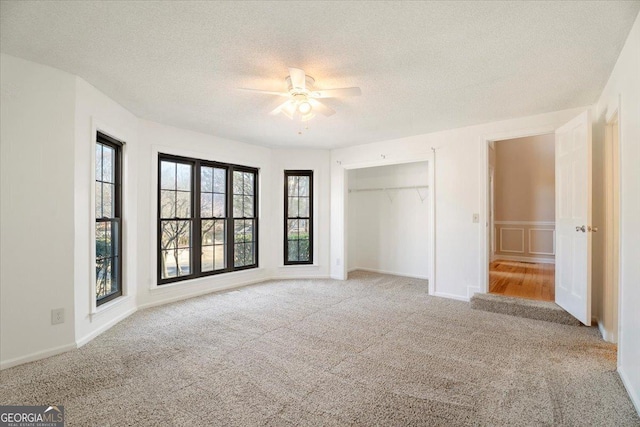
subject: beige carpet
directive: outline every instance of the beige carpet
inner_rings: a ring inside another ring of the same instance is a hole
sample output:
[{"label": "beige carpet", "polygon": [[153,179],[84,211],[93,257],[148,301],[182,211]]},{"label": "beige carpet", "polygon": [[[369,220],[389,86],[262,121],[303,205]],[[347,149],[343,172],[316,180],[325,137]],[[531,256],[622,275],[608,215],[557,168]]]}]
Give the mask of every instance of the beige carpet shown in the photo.
[{"label": "beige carpet", "polygon": [[63,404],[69,426],[161,426],[268,425],[279,426],[330,425],[536,425],[582,425],[640,426],[639,420],[615,370],[615,347],[602,341],[596,329],[562,325],[470,309],[467,303],[427,296],[426,284],[419,280],[357,272],[346,282],[326,280],[275,281],[225,293],[213,294],[136,313],[79,350],[0,372],[0,404]]}]

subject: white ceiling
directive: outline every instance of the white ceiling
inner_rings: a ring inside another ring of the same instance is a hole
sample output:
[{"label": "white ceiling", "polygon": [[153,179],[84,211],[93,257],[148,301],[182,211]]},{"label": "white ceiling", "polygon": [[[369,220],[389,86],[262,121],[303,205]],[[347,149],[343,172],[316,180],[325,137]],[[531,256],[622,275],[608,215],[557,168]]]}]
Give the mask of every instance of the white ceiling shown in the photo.
[{"label": "white ceiling", "polygon": [[[50,65],[82,77],[140,117],[236,140],[265,145],[328,148],[360,144],[592,104],[602,90],[640,8],[640,1],[530,2],[168,2],[95,2],[65,1],[23,2],[1,1],[0,46],[2,52]],[[299,124],[281,116],[268,115],[281,98],[238,91],[238,86],[284,91],[287,66],[300,67],[316,79],[316,88],[361,86],[362,97],[326,101],[338,114],[312,119],[309,130],[298,136]]]}]

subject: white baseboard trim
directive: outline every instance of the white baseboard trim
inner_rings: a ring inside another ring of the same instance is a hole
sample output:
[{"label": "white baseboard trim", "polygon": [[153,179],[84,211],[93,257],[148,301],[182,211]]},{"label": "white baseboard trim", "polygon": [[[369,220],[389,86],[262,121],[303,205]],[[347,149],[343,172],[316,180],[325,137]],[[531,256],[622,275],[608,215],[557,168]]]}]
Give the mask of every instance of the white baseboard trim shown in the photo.
[{"label": "white baseboard trim", "polygon": [[516,256],[497,254],[494,260],[497,261],[503,260],[506,261],[512,261],[527,262],[540,263],[555,264],[555,258],[532,257]]},{"label": "white baseboard trim", "polygon": [[32,353],[27,355],[15,358],[0,362],[0,370],[2,370],[23,364],[35,361],[59,354],[75,349],[76,349],[76,343],[75,342],[57,347]]},{"label": "white baseboard trim", "polygon": [[354,267],[356,268],[349,269],[348,272],[352,272],[358,270],[377,273],[384,274],[399,276],[419,279],[426,280],[430,277],[419,275],[415,275],[398,272],[384,270],[376,269],[361,267]]},{"label": "white baseboard trim", "polygon": [[613,334],[606,329],[602,322],[599,319],[595,321],[597,325],[603,339],[608,342],[615,343],[617,342],[614,338]]},{"label": "white baseboard trim", "polygon": [[436,292],[435,291],[434,296],[440,297],[457,300],[467,302],[469,302],[470,298],[458,295],[441,292]]},{"label": "white baseboard trim", "polygon": [[75,341],[78,349],[83,346],[124,319],[135,313],[138,309],[137,307],[133,307],[120,315],[112,319],[99,328],[95,330],[81,338]]},{"label": "white baseboard trim", "polygon": [[480,287],[474,286],[468,286],[467,289],[467,299],[470,300],[472,296],[476,293],[480,293],[481,292]]},{"label": "white baseboard trim", "polygon": [[636,389],[632,385],[622,366],[617,367],[617,371],[628,394],[638,414],[640,414],[640,395]]},{"label": "white baseboard trim", "polygon": [[242,282],[231,284],[226,284],[204,289],[189,293],[171,296],[169,297],[138,305],[138,310],[140,310],[163,305],[204,295],[243,287],[271,280],[273,278],[265,277],[264,278],[254,279]]}]

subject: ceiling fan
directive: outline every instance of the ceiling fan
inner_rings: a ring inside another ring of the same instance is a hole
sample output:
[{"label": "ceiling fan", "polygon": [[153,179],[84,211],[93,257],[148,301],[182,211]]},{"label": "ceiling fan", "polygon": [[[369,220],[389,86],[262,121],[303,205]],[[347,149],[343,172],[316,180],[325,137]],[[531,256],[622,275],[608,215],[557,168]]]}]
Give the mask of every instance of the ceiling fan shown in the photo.
[{"label": "ceiling fan", "polygon": [[277,115],[281,113],[291,119],[298,119],[302,121],[306,121],[314,117],[316,112],[328,116],[335,114],[335,111],[318,100],[324,98],[336,98],[350,96],[361,96],[361,89],[358,87],[338,88],[318,90],[314,88],[315,80],[313,77],[309,76],[301,69],[289,67],[289,75],[285,80],[287,87],[287,92],[266,91],[255,89],[239,88],[243,90],[265,94],[280,96],[288,98],[285,102],[280,105],[270,112],[271,115]]}]

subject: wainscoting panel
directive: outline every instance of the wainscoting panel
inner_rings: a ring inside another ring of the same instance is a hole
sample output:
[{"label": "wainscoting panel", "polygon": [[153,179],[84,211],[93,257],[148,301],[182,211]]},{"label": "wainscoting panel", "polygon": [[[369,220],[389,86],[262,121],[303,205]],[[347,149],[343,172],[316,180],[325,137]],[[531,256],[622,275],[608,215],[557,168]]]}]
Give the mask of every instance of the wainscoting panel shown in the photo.
[{"label": "wainscoting panel", "polygon": [[555,258],[555,222],[549,221],[494,221],[495,229],[494,235],[496,241],[491,243],[494,251],[492,259],[500,259],[502,254],[505,258],[536,262],[546,262],[553,263]]}]

